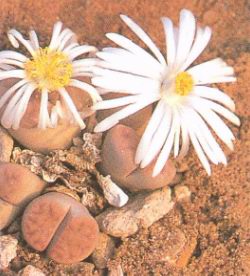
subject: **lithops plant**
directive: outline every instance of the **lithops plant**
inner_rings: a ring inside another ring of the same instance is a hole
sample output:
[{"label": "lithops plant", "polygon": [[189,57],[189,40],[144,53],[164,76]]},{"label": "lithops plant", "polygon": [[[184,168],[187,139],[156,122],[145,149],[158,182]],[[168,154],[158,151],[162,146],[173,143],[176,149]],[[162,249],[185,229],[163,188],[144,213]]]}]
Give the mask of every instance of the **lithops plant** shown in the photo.
[{"label": "lithops plant", "polygon": [[46,152],[53,149],[64,148],[69,146],[73,137],[86,127],[83,118],[89,116],[91,112],[90,106],[101,99],[98,93],[94,87],[86,82],[86,78],[92,75],[92,67],[95,63],[95,58],[80,58],[82,55],[95,52],[97,48],[87,45],[81,45],[77,42],[75,34],[69,28],[63,28],[62,22],[57,22],[54,26],[51,40],[48,46],[44,47],[40,46],[36,32],[34,30],[30,31],[27,41],[15,28],[8,31],[8,36],[11,43],[17,49],[21,43],[29,53],[29,57],[19,52],[7,50],[0,52],[0,83],[1,87],[0,104],[1,123],[20,143],[29,148],[37,151]]},{"label": "lithops plant", "polygon": [[135,162],[134,158],[140,138],[134,129],[123,125],[118,124],[110,130],[108,131],[103,143],[101,155],[102,159],[100,166],[101,171],[105,174],[111,175],[114,181],[121,186],[131,191],[135,192],[143,190],[153,190],[168,185],[173,179],[176,173],[176,170],[172,161],[168,160],[165,165],[161,173],[157,177],[152,177],[152,173],[156,160],[151,164],[145,168],[140,168]]},{"label": "lithops plant", "polygon": [[51,192],[34,199],[26,208],[22,220],[22,230],[24,238],[30,246],[39,251],[45,251],[50,258],[59,263],[67,264],[79,262],[88,257],[93,251],[97,243],[99,234],[99,229],[96,221],[89,213],[87,209],[80,203],[71,197],[61,193]]},{"label": "lithops plant", "polygon": [[26,168],[21,166],[21,165],[9,163],[1,163],[0,166],[0,230],[8,226],[16,217],[26,205],[29,202],[36,197],[41,194],[42,190],[46,187],[46,183],[37,176],[31,172]]}]

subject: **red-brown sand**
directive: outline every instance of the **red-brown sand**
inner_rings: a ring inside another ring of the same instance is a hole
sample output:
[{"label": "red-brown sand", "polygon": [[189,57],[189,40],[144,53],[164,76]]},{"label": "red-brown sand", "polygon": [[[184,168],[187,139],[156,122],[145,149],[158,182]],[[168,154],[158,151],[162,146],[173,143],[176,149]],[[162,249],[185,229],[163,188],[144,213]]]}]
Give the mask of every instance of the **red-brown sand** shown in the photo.
[{"label": "red-brown sand", "polygon": [[[160,20],[161,15],[171,17],[177,24],[180,9],[188,7],[196,16],[199,24],[212,26],[213,32],[212,40],[197,62],[217,57],[221,57],[235,68],[238,80],[235,84],[219,85],[236,101],[236,112],[242,120],[241,128],[232,127],[236,140],[234,153],[227,151],[229,163],[227,167],[220,166],[212,167],[213,172],[211,177],[207,176],[192,149],[181,167],[185,171],[182,183],[188,186],[192,192],[191,202],[180,204],[167,216],[148,229],[142,230],[134,236],[126,239],[120,245],[114,258],[108,265],[112,266],[119,262],[127,275],[250,275],[250,186],[249,182],[250,124],[250,95],[249,88],[250,66],[250,45],[249,2],[244,0],[210,0],[206,1],[198,0],[90,0],[0,0],[0,49],[11,48],[5,34],[8,28],[14,27],[23,32],[27,32],[32,26],[36,29],[42,42],[48,42],[53,25],[58,19],[62,20],[65,24],[78,34],[80,41],[100,47],[110,45],[109,41],[103,36],[107,32],[120,32],[135,38],[119,18],[120,13],[128,14],[140,24],[152,37],[164,52],[165,48],[163,30]],[[164,258],[169,252],[167,241],[168,233],[175,232],[180,230],[185,234],[189,243],[197,243],[185,268],[179,268],[176,264],[170,265]],[[52,270],[57,271],[56,265],[51,266],[44,271],[50,271],[50,275],[54,275]],[[34,262],[33,265],[42,268],[41,264]],[[84,275],[71,273],[65,275]]]}]

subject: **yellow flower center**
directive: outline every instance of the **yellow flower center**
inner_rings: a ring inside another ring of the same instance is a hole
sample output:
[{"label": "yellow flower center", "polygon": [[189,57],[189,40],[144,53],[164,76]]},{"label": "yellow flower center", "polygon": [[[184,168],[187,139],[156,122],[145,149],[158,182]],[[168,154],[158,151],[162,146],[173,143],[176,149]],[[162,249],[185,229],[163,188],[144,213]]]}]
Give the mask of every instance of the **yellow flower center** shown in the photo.
[{"label": "yellow flower center", "polygon": [[177,94],[181,96],[185,96],[189,94],[192,91],[194,83],[192,76],[188,73],[186,72],[182,72],[178,74],[175,79],[175,90]]},{"label": "yellow flower center", "polygon": [[68,85],[72,76],[73,70],[72,64],[70,62],[69,58],[63,53],[59,51],[54,51],[47,48],[40,48],[36,53],[33,58],[28,60],[25,64],[25,69],[27,76],[31,81],[35,82],[38,87],[40,91],[44,89],[48,89],[50,91],[54,91],[58,89]]}]

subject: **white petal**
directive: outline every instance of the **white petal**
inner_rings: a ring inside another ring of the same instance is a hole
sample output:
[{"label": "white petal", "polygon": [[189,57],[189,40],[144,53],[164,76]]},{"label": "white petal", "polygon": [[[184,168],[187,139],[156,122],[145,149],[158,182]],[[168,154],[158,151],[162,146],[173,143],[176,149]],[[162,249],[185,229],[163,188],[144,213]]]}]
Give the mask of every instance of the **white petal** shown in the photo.
[{"label": "white petal", "polygon": [[85,124],[82,119],[74,103],[68,93],[64,88],[60,88],[59,91],[59,92],[63,99],[67,107],[68,107],[72,114],[75,120],[79,125],[81,129],[84,129],[86,125]]},{"label": "white petal", "polygon": [[99,76],[92,78],[92,83],[96,86],[115,92],[121,93],[136,94],[143,94],[147,95],[158,94],[160,86],[160,82],[152,79],[134,75],[120,72],[112,71],[113,70],[103,69],[99,68],[94,70],[94,74]]},{"label": "white petal", "polygon": [[231,140],[235,139],[234,138],[232,131],[228,128],[226,124],[222,121],[218,115],[210,109],[203,103],[199,101],[193,101],[193,99],[192,98],[191,104],[193,108],[195,108],[210,126],[215,132],[222,141],[232,150],[233,148],[233,144]]},{"label": "white petal", "polygon": [[17,90],[21,87],[27,83],[28,83],[28,80],[24,79],[19,81],[11,87],[1,96],[0,101],[0,110],[3,106],[15,92]]},{"label": "white petal", "polygon": [[139,100],[141,96],[140,95],[136,95],[134,96],[129,96],[121,97],[113,99],[108,100],[104,100],[97,103],[93,106],[94,110],[101,110],[113,108],[119,107],[133,103],[134,103]]},{"label": "white petal", "polygon": [[24,39],[21,33],[14,29],[10,29],[7,34],[10,41],[15,48],[19,48],[19,44],[18,41],[29,51],[32,56],[35,54],[34,48],[33,47],[30,41]]},{"label": "white petal", "polygon": [[58,122],[58,115],[56,106],[53,106],[51,112],[50,118],[51,124],[53,128],[57,126]]},{"label": "white petal", "polygon": [[28,104],[31,96],[35,89],[35,87],[31,84],[30,83],[25,91],[25,92],[21,98],[18,103],[18,107],[16,111],[16,113],[14,117],[14,121],[12,127],[14,129],[18,129],[20,125],[21,120],[23,117],[27,109]]},{"label": "white petal", "polygon": [[182,140],[182,144],[181,149],[179,153],[179,158],[182,159],[185,155],[186,157],[187,151],[188,153],[190,141],[187,127],[185,120],[182,118],[181,113],[180,111],[180,118],[181,130]]},{"label": "white petal", "polygon": [[159,101],[154,111],[141,138],[136,151],[135,160],[135,164],[139,164],[145,156],[147,152],[153,136],[159,125],[163,116],[164,116],[165,108],[165,104],[163,101]]},{"label": "white petal", "polygon": [[8,58],[6,59],[11,59],[23,62],[25,62],[29,59],[27,57],[20,53],[13,51],[8,50],[6,51],[0,51],[0,58],[3,59]]},{"label": "white petal", "polygon": [[154,78],[158,79],[161,78],[162,74],[162,68],[154,63],[149,63],[147,59],[146,60],[141,57],[142,56],[137,56],[128,51],[123,49],[118,49],[124,51],[121,53],[115,51],[111,52],[102,51],[104,52],[99,52],[98,51],[97,56],[103,60],[98,62],[98,66],[119,71],[127,72],[135,74],[146,77]]},{"label": "white petal", "polygon": [[220,147],[214,138],[211,132],[204,121],[203,120],[200,116],[201,115],[197,114],[194,110],[192,111],[194,119],[197,125],[197,129],[202,132],[209,145],[216,156],[217,160],[225,165],[227,164],[226,156],[225,155]]},{"label": "white petal", "polygon": [[77,47],[79,46],[79,44],[75,42],[73,43],[72,43],[65,47],[62,51],[63,53],[67,54],[67,55]]},{"label": "white petal", "polygon": [[183,63],[186,59],[190,51],[191,47],[192,46],[195,34],[195,19],[193,15],[189,10],[183,9],[180,14],[179,30],[178,43],[175,62],[177,67],[182,65]]},{"label": "white petal", "polygon": [[45,129],[47,126],[47,120],[48,104],[48,90],[46,89],[44,89],[41,94],[40,106],[40,110],[38,124],[38,128]]},{"label": "white petal", "polygon": [[186,108],[186,115],[189,123],[188,128],[189,129],[193,132],[197,139],[203,150],[207,156],[211,161],[213,163],[217,165],[219,161],[217,158],[217,157],[212,150],[210,146],[207,138],[202,130],[202,126],[197,120],[197,116],[195,116],[195,112],[190,109]]},{"label": "white petal", "polygon": [[140,165],[141,169],[147,166],[157,155],[163,146],[166,140],[170,130],[172,122],[172,112],[170,108],[166,105],[165,109],[165,113],[160,123],[153,136],[149,146],[147,154],[144,157]]},{"label": "white petal", "polygon": [[212,32],[210,28],[209,27],[205,27],[204,29],[198,27],[196,35],[195,40],[191,49],[187,57],[187,58],[183,64],[180,69],[180,71],[183,71],[191,65],[194,61],[201,53],[205,48],[210,40]]},{"label": "white petal", "polygon": [[58,44],[57,50],[60,51],[61,51],[66,47],[64,46],[68,46],[72,40],[72,38],[76,35],[69,29],[67,28],[63,30],[60,35],[58,39],[59,43]]},{"label": "white petal", "polygon": [[195,86],[192,92],[192,95],[198,96],[200,97],[209,99],[214,100],[220,103],[221,103],[230,109],[230,110],[235,111],[235,105],[233,100],[226,94],[220,91],[219,89],[210,87],[202,86]]},{"label": "white petal", "polygon": [[83,67],[73,68],[73,72],[72,77],[78,77],[83,74],[90,74],[91,76],[93,75],[92,71],[93,73],[93,67],[91,66],[87,66],[89,67],[85,66],[85,67],[81,66]]},{"label": "white petal", "polygon": [[119,121],[133,114],[147,106],[151,104],[157,100],[158,99],[154,97],[148,98],[142,98],[141,96],[140,100],[135,103],[131,104],[127,106],[115,113],[105,119],[96,125],[94,132],[103,132],[117,124]]},{"label": "white petal", "polygon": [[174,141],[174,137],[176,126],[177,121],[175,116],[173,116],[173,118],[170,130],[168,136],[162,149],[157,159],[156,163],[154,167],[152,176],[155,177],[161,172],[165,165],[169,157],[171,150],[173,146]]},{"label": "white petal", "polygon": [[91,85],[82,81],[76,80],[77,79],[72,79],[70,82],[69,86],[71,86],[76,87],[85,91],[90,95],[93,102],[94,103],[95,103],[102,100],[102,99],[99,94],[97,90]]},{"label": "white petal", "polygon": [[99,60],[95,58],[84,58],[86,59],[74,60],[72,63],[73,68],[75,69],[81,67],[79,68],[84,67],[88,67],[97,65]]},{"label": "white petal", "polygon": [[157,59],[156,59],[146,51],[134,43],[129,39],[119,34],[113,33],[110,33],[106,34],[106,36],[115,43],[121,47],[128,50],[129,51],[137,56],[141,56],[141,58],[148,60],[147,62],[155,63],[159,65],[159,63]]},{"label": "white petal", "polygon": [[84,46],[79,46],[72,49],[71,50],[68,55],[69,55],[70,60],[74,60],[77,57],[84,54],[91,52],[96,52],[97,50],[94,46],[82,45]]},{"label": "white petal", "polygon": [[198,141],[194,133],[189,128],[189,133],[191,141],[198,156],[203,166],[208,174],[209,175],[211,175],[211,169],[208,161]]},{"label": "white petal", "polygon": [[233,113],[227,109],[220,105],[209,100],[198,98],[199,99],[195,100],[201,102],[209,108],[213,110],[221,115],[228,120],[234,124],[238,126],[240,126],[240,121],[238,117]]},{"label": "white petal", "polygon": [[139,25],[136,24],[132,19],[127,16],[123,15],[121,15],[121,19],[125,22],[134,33],[145,43],[154,54],[162,65],[165,66],[166,64],[166,62],[164,58],[161,53],[152,40]]},{"label": "white petal", "polygon": [[217,77],[213,77],[205,79],[200,80],[196,82],[196,83],[200,85],[207,84],[222,83],[235,82],[237,81],[236,77],[228,76],[219,76]]},{"label": "white petal", "polygon": [[50,49],[55,49],[57,45],[58,41],[58,38],[61,32],[63,24],[61,24],[63,23],[59,21],[55,23],[53,29],[52,36],[49,46]]},{"label": "white petal", "polygon": [[4,71],[0,71],[0,80],[2,80],[10,78],[21,78],[21,79],[25,78],[25,72],[26,71],[22,70],[16,69],[18,70]]},{"label": "white petal", "polygon": [[237,80],[234,76],[234,71],[232,67],[226,65],[226,64],[222,59],[218,58],[211,60],[195,66],[187,70],[188,73],[191,74],[196,84],[207,84],[211,83],[228,82],[233,82]]},{"label": "white petal", "polygon": [[[189,136],[196,152],[198,157],[200,160],[203,166],[208,174],[209,175],[211,175],[211,169],[208,161],[197,139],[194,133],[191,129],[192,128],[188,128],[188,130]],[[185,113],[182,113],[182,118],[188,126],[189,122]]]},{"label": "white petal", "polygon": [[39,43],[37,35],[35,31],[33,30],[32,29],[29,33],[31,44],[32,42],[32,46],[34,50],[38,50],[40,46],[39,47]]},{"label": "white petal", "polygon": [[2,70],[6,71],[13,70],[16,68],[14,66],[6,64],[1,64],[0,62],[0,70],[1,68],[0,72]]},{"label": "white petal", "polygon": [[26,90],[28,86],[28,84],[27,84],[25,85],[24,85],[17,90],[15,94],[10,100],[6,107],[2,116],[1,121],[2,125],[6,128],[10,128],[13,122],[15,114],[14,111],[16,109],[16,105],[20,98],[22,97]]},{"label": "white petal", "polygon": [[176,52],[176,44],[175,40],[174,29],[172,21],[168,18],[164,17],[162,20],[164,28],[165,36],[166,40],[167,56],[167,60],[168,66],[173,66],[174,62],[175,62]]},{"label": "white petal", "polygon": [[174,141],[174,157],[177,157],[179,152],[180,142],[180,138],[181,122],[179,112],[176,108],[175,113],[177,123],[176,121],[176,127]]},{"label": "white petal", "polygon": [[13,65],[21,68],[24,68],[24,63],[13,59],[0,59],[0,66],[3,64]]}]

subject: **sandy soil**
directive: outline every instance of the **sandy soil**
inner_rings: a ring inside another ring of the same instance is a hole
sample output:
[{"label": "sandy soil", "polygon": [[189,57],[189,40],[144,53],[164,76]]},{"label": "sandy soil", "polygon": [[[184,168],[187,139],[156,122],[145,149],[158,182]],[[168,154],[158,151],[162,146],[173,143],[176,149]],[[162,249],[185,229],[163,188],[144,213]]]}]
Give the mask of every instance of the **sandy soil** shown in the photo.
[{"label": "sandy soil", "polygon": [[[126,275],[250,275],[250,186],[249,182],[250,122],[250,113],[249,109],[250,95],[248,88],[250,72],[250,51],[249,36],[250,32],[249,15],[250,2],[246,0],[210,0],[206,1],[198,0],[173,0],[59,0],[55,1],[45,0],[0,0],[0,48],[10,47],[5,35],[8,28],[14,27],[25,32],[32,26],[37,30],[43,42],[48,41],[54,22],[59,19],[78,34],[80,41],[95,45],[98,47],[110,44],[104,37],[105,32],[121,32],[132,37],[130,32],[119,20],[119,13],[128,14],[146,29],[164,52],[164,37],[160,20],[160,16],[167,16],[177,22],[180,9],[184,7],[192,10],[198,19],[199,24],[212,26],[213,36],[211,42],[199,61],[220,56],[235,68],[238,79],[236,84],[220,85],[235,101],[237,107],[236,111],[242,122],[240,129],[232,128],[236,138],[235,149],[233,153],[227,151],[229,162],[227,167],[220,166],[214,167],[212,176],[208,177],[199,163],[195,154],[191,151],[188,158],[181,164],[180,168],[183,172],[182,183],[188,186],[192,192],[191,201],[180,204],[167,216],[148,229],[142,230],[134,236],[124,240],[118,249],[116,255],[109,265],[120,263]],[[186,236],[189,241],[195,243],[195,249],[185,268],[175,265],[171,265],[162,258],[169,249],[167,245],[167,234],[180,229]]]}]

